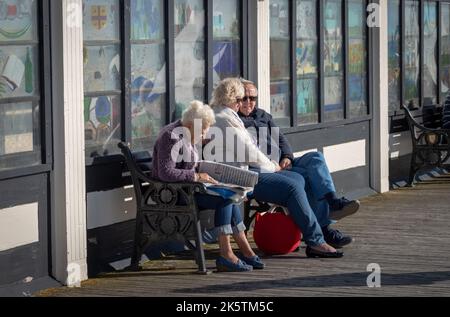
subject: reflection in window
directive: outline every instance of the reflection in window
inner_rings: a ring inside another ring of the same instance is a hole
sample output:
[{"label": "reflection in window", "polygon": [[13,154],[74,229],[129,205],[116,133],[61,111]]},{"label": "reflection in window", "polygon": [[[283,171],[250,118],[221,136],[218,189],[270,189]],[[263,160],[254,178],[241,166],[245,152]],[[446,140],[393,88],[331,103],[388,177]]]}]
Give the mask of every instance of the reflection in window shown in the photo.
[{"label": "reflection in window", "polygon": [[307,1],[301,0],[297,0],[297,33],[296,56],[297,82],[297,102],[298,124],[302,125],[318,123],[318,107],[319,103],[318,94],[318,59],[317,50],[318,46],[317,25],[316,17],[317,11],[316,1],[312,0]]},{"label": "reflection in window", "polygon": [[450,83],[450,22],[450,3],[442,3],[441,18],[441,53],[441,62],[440,66],[441,72],[441,92],[442,100],[444,100],[449,91]]},{"label": "reflection in window", "polygon": [[325,101],[324,108],[325,114],[324,121],[326,122],[339,120],[344,118],[343,92],[344,90],[343,82],[344,78],[343,73],[343,45],[342,22],[342,0],[325,0],[324,13],[324,62],[325,74],[324,97]]},{"label": "reflection in window", "polygon": [[175,94],[176,104],[173,119],[180,118],[184,109],[194,100],[204,101],[206,96],[205,91],[205,12],[203,0],[175,0],[174,16],[175,26]]},{"label": "reflection in window", "polygon": [[271,113],[274,118],[276,123],[281,127],[290,127],[290,73],[290,41],[289,18],[289,0],[270,0],[270,48],[271,94]]},{"label": "reflection in window", "polygon": [[121,134],[121,101],[121,67],[120,62],[121,58],[120,51],[120,6],[118,0],[83,0],[84,69],[84,82],[85,90],[84,109],[86,152],[86,157],[96,157],[110,154],[118,151],[117,147]]},{"label": "reflection in window", "polygon": [[132,120],[132,140],[134,149],[151,150],[154,142],[165,120],[166,98],[166,83],[165,36],[164,27],[165,23],[164,16],[164,0],[131,0],[131,86]]},{"label": "reflection in window", "polygon": [[365,8],[364,1],[357,0],[353,0],[348,2],[348,34],[349,40],[348,65],[349,63],[348,76],[349,107],[350,109],[349,118],[353,118],[367,115],[368,111],[367,106],[366,78],[367,74],[366,69],[366,29]]},{"label": "reflection in window", "polygon": [[405,104],[411,104],[417,107],[419,106],[419,90],[420,84],[419,80],[420,68],[420,51],[419,14],[420,3],[417,1],[405,0],[405,36],[404,43],[405,41],[404,56],[404,74]]},{"label": "reflection in window", "polygon": [[241,45],[239,15],[240,13],[239,0],[229,0],[225,1],[221,0],[214,0],[213,13],[213,80],[214,86],[221,80],[230,77],[239,77],[241,74]]},{"label": "reflection in window", "polygon": [[37,17],[38,17],[37,1],[31,0],[12,0],[7,2],[3,1],[0,4],[0,170],[33,165],[41,163],[41,139],[39,131],[40,124],[39,107],[40,96],[39,77],[39,45]]},{"label": "reflection in window", "polygon": [[437,3],[433,1],[425,1],[424,4],[423,20],[424,26],[423,33],[424,31],[424,52],[423,56],[424,60],[423,77],[423,94],[424,106],[438,103],[437,102],[437,74],[438,76],[437,67]]},{"label": "reflection in window", "polygon": [[388,2],[388,67],[389,111],[393,111],[400,110],[400,106],[401,100],[400,101],[401,87],[400,77],[401,71],[401,61],[400,42],[401,38],[400,23],[400,0],[392,0]]}]

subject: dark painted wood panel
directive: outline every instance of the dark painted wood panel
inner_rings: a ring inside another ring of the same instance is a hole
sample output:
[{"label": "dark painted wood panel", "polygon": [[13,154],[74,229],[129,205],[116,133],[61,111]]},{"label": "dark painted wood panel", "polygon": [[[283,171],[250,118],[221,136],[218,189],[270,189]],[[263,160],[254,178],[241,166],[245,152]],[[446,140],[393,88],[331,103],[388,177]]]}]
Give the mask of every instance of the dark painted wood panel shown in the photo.
[{"label": "dark painted wood panel", "polygon": [[[29,277],[36,279],[47,276],[49,271],[48,264],[48,215],[49,211],[48,202],[48,178],[47,174],[38,175],[7,180],[0,182],[0,191],[1,195],[0,204],[0,209],[2,209],[38,202],[39,242],[0,252],[0,285],[13,283]],[[17,227],[20,228],[20,223]]]}]

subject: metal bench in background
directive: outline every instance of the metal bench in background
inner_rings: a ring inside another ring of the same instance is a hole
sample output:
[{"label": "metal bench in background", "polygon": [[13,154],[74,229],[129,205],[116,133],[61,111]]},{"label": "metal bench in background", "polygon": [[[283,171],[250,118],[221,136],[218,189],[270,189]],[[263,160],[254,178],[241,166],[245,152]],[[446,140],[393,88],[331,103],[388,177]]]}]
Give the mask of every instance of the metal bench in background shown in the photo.
[{"label": "metal bench in background", "polygon": [[406,106],[402,106],[406,117],[411,136],[413,150],[412,154],[408,184],[412,186],[418,171],[425,168],[433,168],[437,167],[442,168],[449,168],[450,148],[450,130],[439,128],[439,119],[434,115],[423,113],[421,123],[418,122],[412,112],[417,109],[410,109]]},{"label": "metal bench in background", "polygon": [[140,159],[133,154],[129,146],[124,143],[119,143],[119,147],[123,155],[132,179],[136,198],[136,224],[133,253],[129,270],[136,271],[140,269],[140,261],[143,253],[150,244],[167,240],[172,241],[177,240],[182,242],[190,249],[195,252],[199,273],[208,274],[206,267],[199,213],[194,197],[195,193],[205,193],[206,189],[202,183],[169,183],[157,181],[151,178],[150,158]]}]

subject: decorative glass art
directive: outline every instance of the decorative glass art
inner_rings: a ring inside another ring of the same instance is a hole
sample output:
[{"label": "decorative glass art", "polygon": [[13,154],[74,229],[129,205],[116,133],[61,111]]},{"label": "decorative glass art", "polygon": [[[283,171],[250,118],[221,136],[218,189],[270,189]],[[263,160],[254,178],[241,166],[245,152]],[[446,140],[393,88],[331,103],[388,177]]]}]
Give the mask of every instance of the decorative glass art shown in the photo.
[{"label": "decorative glass art", "polygon": [[347,15],[348,35],[348,70],[348,96],[349,110],[348,117],[353,118],[360,117],[368,114],[367,89],[366,90],[367,62],[366,35],[366,23],[365,2],[360,0],[350,0],[347,5],[348,11]]},{"label": "decorative glass art", "polygon": [[271,114],[275,120],[277,124],[281,127],[285,127],[290,126],[290,87],[288,81],[284,81],[280,82],[271,82]]},{"label": "decorative glass art", "polygon": [[121,131],[120,130],[120,96],[102,96],[100,97],[85,97],[84,102],[85,134],[86,147],[90,149],[90,156],[94,157],[98,156],[107,155],[112,150],[114,150],[120,140]]},{"label": "decorative glass art", "polygon": [[39,86],[38,78],[39,74],[37,58],[38,60],[37,47],[33,46],[0,46],[0,100],[3,98],[20,97],[33,96],[39,93]]},{"label": "decorative glass art", "polygon": [[318,94],[317,79],[305,79],[303,80],[297,80],[297,101],[298,125],[304,125],[309,124],[318,123]]},{"label": "decorative glass art", "polygon": [[121,81],[120,80],[120,47],[117,45],[107,45],[103,46],[84,46],[84,80],[85,92],[120,90]]},{"label": "decorative glass art", "polygon": [[240,18],[240,8],[238,0],[231,0],[227,1],[219,0],[214,0],[213,5],[213,85],[215,85],[221,80],[230,77],[239,77],[241,74],[241,49]]},{"label": "decorative glass art", "polygon": [[412,104],[417,107],[419,106],[419,92],[420,82],[419,78],[420,70],[420,34],[419,21],[420,4],[418,1],[406,0],[405,3],[405,40],[404,38],[405,46],[403,51],[404,67],[404,78],[405,100],[405,104]]},{"label": "decorative glass art", "polygon": [[423,12],[423,38],[424,42],[423,65],[422,83],[423,89],[423,98],[424,106],[435,104],[437,103],[438,84],[437,53],[437,38],[438,34],[437,29],[437,2],[431,1],[424,1]]},{"label": "decorative glass art", "polygon": [[401,39],[400,20],[400,0],[392,0],[388,2],[388,89],[389,111],[393,111],[400,110],[401,102],[400,98],[401,88],[400,76],[401,70],[401,60],[400,43]]},{"label": "decorative glass art", "polygon": [[344,118],[343,89],[343,44],[342,21],[342,0],[325,0],[324,9],[324,58],[325,78],[324,97],[325,101],[324,108],[325,113],[324,122],[340,120]]},{"label": "decorative glass art", "polygon": [[158,41],[164,39],[164,0],[131,0],[130,4],[131,6],[131,40],[154,40]]},{"label": "decorative glass art", "polygon": [[450,83],[450,23],[447,22],[450,21],[450,3],[443,2],[441,5],[441,17],[440,21],[441,39],[440,38],[441,44],[441,55],[440,66],[441,72],[440,76],[441,80],[441,100],[444,100],[449,91]]},{"label": "decorative glass art", "polygon": [[178,119],[185,108],[194,100],[206,101],[205,87],[205,16],[204,1],[200,0],[175,0],[175,9],[174,13],[175,29],[175,89],[176,109],[171,119]]},{"label": "decorative glass art", "polygon": [[3,41],[37,41],[37,6],[38,0],[2,0],[0,3],[0,43]]},{"label": "decorative glass art", "polygon": [[83,0],[83,31],[84,41],[90,41],[101,40],[105,41],[110,40],[115,40],[119,41],[120,37],[120,8],[118,0]]}]

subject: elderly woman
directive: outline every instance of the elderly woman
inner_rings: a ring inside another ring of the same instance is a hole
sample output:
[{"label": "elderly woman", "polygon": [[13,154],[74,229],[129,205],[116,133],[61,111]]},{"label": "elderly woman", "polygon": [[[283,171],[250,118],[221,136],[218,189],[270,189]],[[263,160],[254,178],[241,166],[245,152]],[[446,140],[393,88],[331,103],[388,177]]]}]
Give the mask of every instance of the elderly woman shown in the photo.
[{"label": "elderly woman", "polygon": [[[308,257],[338,258],[343,256],[343,252],[338,251],[326,242],[320,225],[309,203],[305,188],[305,180],[302,175],[282,170],[277,162],[272,161],[263,153],[259,149],[257,143],[245,127],[238,114],[245,95],[245,88],[238,78],[230,78],[222,81],[214,91],[211,103],[216,115],[216,122],[215,126],[221,129],[224,136],[230,136],[229,129],[234,132],[233,139],[228,139],[223,142],[226,151],[236,151],[235,147],[230,145],[237,139],[238,150],[245,153],[245,161],[239,160],[244,157],[237,157],[236,153],[225,156],[227,164],[236,165],[242,168],[251,168],[260,172],[259,181],[254,190],[254,197],[258,200],[287,207],[292,218],[303,233],[307,246],[306,253]],[[233,160],[229,160],[232,156]]]},{"label": "elderly woman", "polygon": [[[207,133],[211,125],[215,123],[214,114],[210,107],[198,101],[194,101],[183,114],[182,119],[167,126],[161,131],[155,145],[153,157],[153,177],[166,182],[189,182],[218,183],[207,174],[195,172],[199,157],[195,145],[200,142]],[[195,198],[200,210],[215,209],[215,225],[219,236],[220,256],[216,262],[218,271],[231,271],[235,272],[250,271],[254,268],[263,270],[264,264],[251,248],[246,238],[245,229],[239,207],[230,200],[217,196],[197,194]],[[241,260],[234,253],[229,241],[232,234],[242,253]]]}]

